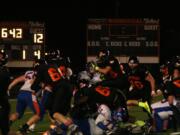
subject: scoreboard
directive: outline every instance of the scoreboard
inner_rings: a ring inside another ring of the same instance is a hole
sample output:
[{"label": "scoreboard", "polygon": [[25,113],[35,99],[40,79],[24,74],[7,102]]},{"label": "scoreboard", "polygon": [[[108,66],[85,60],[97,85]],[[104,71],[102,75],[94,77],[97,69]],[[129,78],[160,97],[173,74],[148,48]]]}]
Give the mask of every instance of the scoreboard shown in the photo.
[{"label": "scoreboard", "polygon": [[24,22],[15,22],[11,21],[7,22],[3,21],[0,21],[0,51],[3,51],[7,53],[8,55],[8,62],[7,66],[12,67],[31,67],[34,59],[36,56],[39,60],[44,54],[45,48],[45,24],[42,22],[34,22],[30,21]]},{"label": "scoreboard", "polygon": [[93,59],[97,56],[99,48],[102,47],[106,47],[110,49],[113,55],[117,57],[122,63],[126,63],[128,60],[129,56],[134,55],[138,56],[138,57],[142,63],[157,63],[159,62],[160,44],[160,32],[159,19],[151,19],[146,18],[142,19],[90,19],[88,20],[87,29],[87,61],[89,61]]}]

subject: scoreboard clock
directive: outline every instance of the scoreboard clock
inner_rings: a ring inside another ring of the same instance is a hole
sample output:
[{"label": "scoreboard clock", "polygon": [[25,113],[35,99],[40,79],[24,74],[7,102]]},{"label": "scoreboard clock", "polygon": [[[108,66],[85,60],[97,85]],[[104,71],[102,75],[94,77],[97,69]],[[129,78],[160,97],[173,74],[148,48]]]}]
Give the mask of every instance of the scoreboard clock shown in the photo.
[{"label": "scoreboard clock", "polygon": [[8,55],[9,59],[7,60],[9,61],[7,66],[12,67],[31,67],[34,59],[36,56],[39,60],[44,54],[45,48],[45,23],[43,22],[34,22],[30,21],[26,22],[11,22],[13,21],[6,22],[0,21],[0,51],[5,51]]},{"label": "scoreboard clock", "polygon": [[140,62],[145,63],[159,63],[159,57],[160,49],[159,51],[160,43],[160,32],[159,19],[153,19],[146,18],[142,19],[90,19],[88,20],[87,29],[87,61],[91,61],[92,60],[96,57],[98,53],[98,49],[102,47],[106,47],[110,49],[113,55],[117,57],[120,61],[120,62],[125,63],[128,61],[129,56],[134,55],[139,56]]}]

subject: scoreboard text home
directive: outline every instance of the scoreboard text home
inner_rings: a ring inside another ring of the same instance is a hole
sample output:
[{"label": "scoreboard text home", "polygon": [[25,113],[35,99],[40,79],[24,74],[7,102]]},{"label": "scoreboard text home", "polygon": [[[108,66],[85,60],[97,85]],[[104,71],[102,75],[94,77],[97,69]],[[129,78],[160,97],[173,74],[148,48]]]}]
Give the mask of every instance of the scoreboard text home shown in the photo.
[{"label": "scoreboard text home", "polygon": [[100,47],[106,47],[110,49],[113,55],[117,57],[120,61],[120,62],[125,63],[127,62],[129,56],[134,55],[135,55],[139,56],[140,62],[143,63],[157,63],[159,62],[159,58],[160,36],[160,31],[159,20],[157,19],[149,19],[145,18],[147,19],[90,19],[88,20],[87,31],[87,61],[93,60],[95,56],[96,57],[98,52],[97,52]]},{"label": "scoreboard text home", "polygon": [[1,22],[0,20],[0,51],[3,51],[7,53],[8,55],[8,62],[7,66],[12,67],[32,67],[32,64],[35,57],[39,59],[44,55],[45,43],[45,24],[41,22],[30,22],[32,21],[26,22],[10,22],[12,21],[6,22]]}]

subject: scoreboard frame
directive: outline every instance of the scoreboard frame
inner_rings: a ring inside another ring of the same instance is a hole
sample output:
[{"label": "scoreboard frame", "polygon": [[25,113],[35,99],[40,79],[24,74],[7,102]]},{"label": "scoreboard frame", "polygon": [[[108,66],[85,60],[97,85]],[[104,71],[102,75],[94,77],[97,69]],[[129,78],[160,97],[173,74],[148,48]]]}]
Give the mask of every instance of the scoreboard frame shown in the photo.
[{"label": "scoreboard frame", "polygon": [[0,21],[0,51],[3,51],[7,53],[9,57],[7,66],[10,67],[32,67],[34,59],[34,58],[38,58],[39,59],[44,56],[45,52],[45,24],[44,22],[32,21]]},{"label": "scoreboard frame", "polygon": [[[98,49],[102,47],[106,47],[110,49],[113,55],[117,57],[121,63],[127,63],[128,59],[130,55],[137,55],[139,58],[141,63],[159,63],[160,49],[160,30],[159,19],[152,19],[146,18],[140,19],[134,18],[136,19],[130,18],[131,19],[124,18],[126,19],[120,18],[122,19],[90,19],[88,20],[87,29],[87,61],[90,61],[94,59],[97,55],[98,51]],[[111,33],[113,31],[115,34]]]}]

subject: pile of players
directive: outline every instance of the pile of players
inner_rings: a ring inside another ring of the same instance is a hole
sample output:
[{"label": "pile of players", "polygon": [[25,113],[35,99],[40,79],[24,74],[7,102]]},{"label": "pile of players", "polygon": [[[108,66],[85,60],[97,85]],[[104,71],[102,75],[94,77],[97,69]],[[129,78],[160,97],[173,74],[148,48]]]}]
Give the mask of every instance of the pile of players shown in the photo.
[{"label": "pile of players", "polygon": [[[147,67],[140,64],[139,59],[135,56],[129,57],[128,64],[126,65],[121,64],[111,53],[107,48],[100,49],[96,60],[88,63],[85,70],[80,72],[76,75],[72,73],[71,64],[69,58],[62,57],[59,50],[49,53],[44,59],[36,60],[34,64],[33,69],[28,71],[23,75],[15,79],[10,83],[8,71],[3,71],[5,61],[1,66],[2,70],[1,81],[5,81],[2,89],[6,91],[1,95],[6,99],[0,98],[0,114],[6,114],[7,117],[0,118],[0,122],[1,130],[3,135],[7,135],[9,130],[9,124],[11,125],[16,120],[22,117],[27,106],[30,107],[34,114],[18,131],[19,134],[27,134],[31,126],[37,123],[43,119],[45,112],[48,112],[50,118],[53,124],[50,129],[45,132],[44,135],[57,135],[76,134],[93,135],[116,134],[120,134],[119,125],[128,121],[129,120],[128,107],[134,105],[141,107],[148,115],[152,125],[153,125],[151,131],[155,132],[164,131],[168,129],[171,122],[173,122],[174,129],[177,129],[180,105],[179,99],[180,93],[180,61],[179,57],[174,58],[170,61],[160,66],[160,72],[162,73],[161,82],[157,84]],[[16,112],[9,116],[9,105],[6,93],[10,93],[13,87],[20,82],[24,82],[20,89],[17,99],[17,103]],[[163,94],[164,98],[162,101],[152,104],[152,97]],[[1,62],[6,60],[4,53],[0,53]],[[40,101],[38,99],[38,95],[42,95]],[[1,123],[8,120],[7,124],[1,124]]]}]

